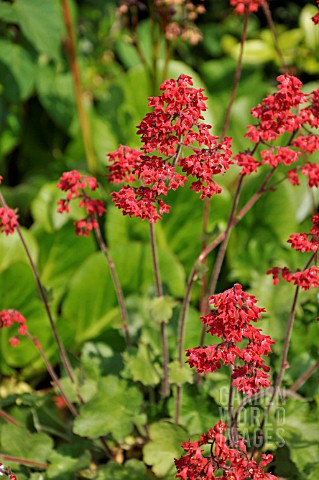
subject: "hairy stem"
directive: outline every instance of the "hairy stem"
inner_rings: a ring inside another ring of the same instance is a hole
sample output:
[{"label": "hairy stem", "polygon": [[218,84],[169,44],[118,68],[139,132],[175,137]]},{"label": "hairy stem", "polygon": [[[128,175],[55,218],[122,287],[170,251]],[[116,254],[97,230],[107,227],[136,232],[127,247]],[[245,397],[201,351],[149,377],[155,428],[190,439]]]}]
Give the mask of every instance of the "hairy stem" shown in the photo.
[{"label": "hairy stem", "polygon": [[80,73],[77,58],[75,42],[75,37],[72,24],[71,14],[68,2],[68,0],[61,0],[64,23],[66,28],[67,35],[66,48],[69,58],[73,80],[76,104],[85,153],[89,171],[94,172],[98,170],[98,166],[96,157],[94,153],[91,131],[87,113],[84,107],[83,100],[83,93],[81,84]]},{"label": "hairy stem", "polygon": [[128,328],[128,315],[125,304],[124,298],[123,291],[121,287],[114,263],[110,255],[106,245],[102,237],[101,231],[99,225],[95,230],[95,235],[101,251],[105,257],[109,266],[111,274],[117,297],[121,313],[122,319],[122,325],[124,333],[127,346],[131,346],[131,341]]},{"label": "hairy stem", "polygon": [[[165,322],[161,322],[160,326],[163,361],[163,373],[164,373],[161,393],[162,397],[168,397],[170,392],[169,383],[169,371],[168,367],[169,359],[168,345],[167,341],[166,326]],[[163,293],[160,275],[159,264],[157,250],[156,242],[155,227],[153,223],[150,223],[150,237],[151,245],[152,259],[155,281],[156,288],[156,292],[158,297],[163,297]]]}]

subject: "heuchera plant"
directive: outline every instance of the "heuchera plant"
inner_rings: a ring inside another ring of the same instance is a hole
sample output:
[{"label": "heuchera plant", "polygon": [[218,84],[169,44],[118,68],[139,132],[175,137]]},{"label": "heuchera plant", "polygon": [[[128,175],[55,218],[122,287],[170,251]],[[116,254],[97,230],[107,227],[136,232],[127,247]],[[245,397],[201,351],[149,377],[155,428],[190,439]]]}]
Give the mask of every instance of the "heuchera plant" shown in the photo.
[{"label": "heuchera plant", "polygon": [[[160,316],[163,374],[161,395],[164,399],[171,393],[169,361],[177,360],[181,369],[185,362],[199,374],[209,375],[226,366],[229,370],[228,424],[220,420],[197,440],[187,440],[182,444],[185,454],[175,461],[177,472],[176,477],[185,480],[208,479],[237,480],[278,479],[268,471],[273,458],[269,452],[258,453],[256,444],[249,452],[238,425],[238,408],[235,412],[232,400],[235,389],[248,398],[271,391],[271,397],[265,408],[259,427],[261,437],[265,422],[273,401],[278,392],[287,364],[287,357],[299,291],[319,287],[319,269],[316,264],[319,241],[319,214],[313,214],[310,232],[290,234],[288,242],[295,251],[311,254],[304,268],[294,271],[285,266],[270,269],[275,284],[282,279],[296,286],[280,367],[273,386],[268,358],[275,342],[270,336],[263,334],[259,324],[266,309],[257,306],[257,299],[237,283],[221,293],[214,292],[231,231],[264,193],[275,189],[278,182],[288,181],[295,186],[299,186],[301,176],[307,177],[308,187],[319,187],[319,164],[308,158],[319,149],[319,137],[316,131],[319,125],[319,88],[307,94],[302,91],[302,81],[286,73],[277,77],[278,84],[277,91],[267,96],[251,112],[257,123],[248,126],[245,136],[250,143],[250,147],[233,155],[231,148],[231,137],[211,135],[211,126],[205,123],[206,97],[202,88],[195,88],[189,75],[182,74],[176,79],[166,80],[160,87],[160,94],[149,98],[150,111],[138,125],[137,132],[141,139],[140,150],[121,145],[115,152],[108,153],[107,178],[111,184],[121,185],[111,193],[112,203],[126,215],[148,221],[150,229],[151,249],[157,300],[165,302],[157,251],[155,223],[172,210],[166,199],[169,192],[184,187],[186,183],[204,200],[222,192],[218,176],[224,175],[232,168],[238,172],[237,185],[226,229],[205,246],[195,263],[189,277],[179,319],[178,358],[171,359],[167,344],[167,319]],[[63,173],[56,187],[67,195],[58,201],[58,212],[67,214],[74,202],[84,212],[80,219],[74,222],[76,235],[88,237],[91,233],[95,234],[97,242],[109,265],[121,313],[122,324],[127,346],[131,346],[130,321],[116,268],[101,233],[99,221],[106,213],[104,200],[97,198],[99,187],[97,179],[75,170]],[[210,311],[200,317],[204,330],[198,346],[184,350],[185,323],[192,289],[199,266],[218,245],[220,246],[208,292]],[[20,337],[26,337],[37,348],[56,388],[74,418],[81,416],[76,405],[85,406],[85,400],[75,388],[75,398],[71,397],[60,380],[34,333],[28,331],[26,318],[19,311],[8,309],[0,312],[0,329],[7,328],[14,334],[9,340],[12,346],[19,348]],[[60,357],[71,384],[75,385],[74,372],[54,323],[47,295],[20,228],[17,213],[10,208],[0,193],[0,231],[8,235],[17,232],[27,253],[58,348]],[[247,178],[262,169],[266,171],[259,188],[239,210],[238,203],[242,187]],[[247,15],[265,4],[264,0],[230,0],[236,12]],[[175,420],[179,424],[182,388],[179,384],[176,389]],[[114,460],[113,445],[102,436],[98,439],[106,454]],[[12,480],[17,478],[0,463],[0,473]],[[277,170],[281,176],[277,182],[271,183]],[[207,333],[212,337],[211,344],[207,339]],[[318,24],[317,14],[312,20]]]}]

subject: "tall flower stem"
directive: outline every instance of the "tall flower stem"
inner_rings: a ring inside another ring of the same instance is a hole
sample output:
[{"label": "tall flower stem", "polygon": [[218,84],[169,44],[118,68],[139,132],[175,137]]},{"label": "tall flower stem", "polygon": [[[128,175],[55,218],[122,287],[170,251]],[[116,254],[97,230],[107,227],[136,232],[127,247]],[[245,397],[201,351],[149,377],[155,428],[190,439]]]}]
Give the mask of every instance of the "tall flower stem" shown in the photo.
[{"label": "tall flower stem", "polygon": [[[241,39],[239,56],[237,62],[234,78],[231,91],[230,98],[223,124],[221,133],[221,137],[224,138],[228,129],[230,120],[231,112],[234,103],[242,69],[244,46],[247,36],[247,31],[249,15],[248,9],[245,14],[244,22],[243,31]],[[202,249],[204,250],[207,245],[206,237],[207,233],[207,227],[209,219],[210,203],[210,199],[205,199],[204,202],[203,225],[202,230],[203,234],[203,238]],[[208,286],[207,278],[207,274],[205,274],[202,280],[201,297],[200,310],[203,315],[207,309],[207,284]],[[204,261],[204,266],[206,263],[206,258]]]},{"label": "tall flower stem", "polygon": [[[163,380],[161,394],[164,398],[168,396],[170,391],[169,384],[169,371],[168,367],[169,359],[168,347],[166,329],[166,324],[162,321],[160,324],[161,338],[163,361]],[[150,235],[151,247],[152,259],[155,281],[156,288],[156,292],[158,297],[163,297],[163,293],[161,281],[157,249],[156,240],[155,227],[153,223],[150,223]]]},{"label": "tall flower stem", "polygon": [[263,2],[262,7],[264,11],[267,21],[270,30],[273,38],[274,44],[275,49],[278,55],[281,66],[282,71],[287,72],[288,72],[288,68],[284,59],[281,49],[279,45],[278,38],[276,30],[269,7],[267,0],[266,2]]},{"label": "tall flower stem", "polygon": [[[283,349],[279,371],[275,381],[271,397],[265,409],[259,428],[259,434],[262,439],[263,433],[263,429],[269,412],[273,404],[273,402],[278,393],[286,368],[288,368],[288,364],[287,360],[291,337],[293,329],[297,304],[300,288],[299,286],[296,287],[288,322]],[[315,252],[307,263],[305,268],[306,270],[316,257],[318,252]],[[256,449],[255,444],[252,450],[252,457]]]},{"label": "tall flower stem", "polygon": [[122,325],[124,333],[127,346],[131,346],[131,341],[129,332],[128,327],[128,315],[125,304],[124,298],[123,291],[121,287],[114,263],[110,255],[106,245],[103,240],[101,232],[99,226],[95,230],[95,235],[101,251],[105,257],[109,266],[111,274],[117,297],[121,313],[122,319]]},{"label": "tall flower stem", "polygon": [[30,460],[14,456],[8,455],[0,455],[1,459],[7,462],[17,463],[28,466],[33,467],[40,468],[44,468],[42,469],[48,468],[49,464]]},{"label": "tall flower stem", "polygon": [[26,335],[28,339],[33,343],[40,354],[46,366],[47,370],[51,377],[53,381],[59,390],[62,396],[73,416],[75,417],[79,414],[78,413],[76,409],[69,399],[64,390],[49,360],[43,350],[38,340],[34,337],[28,332],[26,332]]},{"label": "tall flower stem", "polygon": [[243,31],[241,39],[239,56],[238,59],[233,83],[229,103],[225,115],[225,119],[223,124],[221,136],[224,137],[228,129],[229,125],[231,112],[236,95],[237,90],[240,78],[242,67],[243,58],[244,46],[247,36],[247,29],[248,25],[249,13],[248,9],[246,9],[244,21]]},{"label": "tall flower stem", "polygon": [[310,377],[319,367],[319,360],[317,360],[317,362],[312,366],[302,375],[300,377],[289,390],[291,391],[289,392],[296,392]]},{"label": "tall flower stem", "polygon": [[[72,383],[74,383],[74,378],[71,366],[65,350],[60,338],[56,327],[53,318],[52,314],[46,294],[45,289],[41,282],[38,270],[34,262],[19,225],[17,225],[16,230],[26,254],[34,276],[47,314],[52,332],[57,345],[60,357],[66,371],[66,372]],[[5,200],[0,192],[0,203],[5,207],[7,207]]]},{"label": "tall flower stem", "polygon": [[[223,240],[219,249],[213,270],[209,286],[208,297],[214,294],[221,269],[225,256],[230,236],[233,226],[235,214],[238,204],[241,190],[244,178],[244,175],[241,175],[238,183],[235,195],[232,206]],[[203,328],[200,342],[200,346],[204,344],[204,341],[206,329]],[[206,306],[204,314],[209,314],[209,305],[206,298]]]},{"label": "tall flower stem", "polygon": [[[197,258],[194,263],[188,279],[185,295],[182,306],[179,322],[178,347],[178,360],[181,366],[183,363],[184,340],[186,320],[189,306],[191,293],[194,282],[198,276],[197,272],[200,265],[203,261],[224,239],[226,235],[226,231],[219,234],[210,244],[205,247]],[[234,228],[253,206],[264,193],[267,184],[273,175],[277,167],[273,167],[267,175],[258,190],[250,199],[239,212],[239,213],[233,216],[232,223],[232,228]],[[181,387],[177,387],[177,391],[175,409],[175,419],[178,424],[180,408],[181,396]]]},{"label": "tall flower stem", "polygon": [[83,93],[76,51],[75,41],[75,37],[72,24],[71,14],[68,2],[68,0],[61,0],[62,6],[63,17],[66,29],[67,35],[66,49],[69,57],[73,81],[77,111],[80,125],[84,148],[87,160],[88,168],[91,172],[97,171],[98,167],[96,157],[94,153],[91,131],[87,113],[84,107],[83,100]]}]

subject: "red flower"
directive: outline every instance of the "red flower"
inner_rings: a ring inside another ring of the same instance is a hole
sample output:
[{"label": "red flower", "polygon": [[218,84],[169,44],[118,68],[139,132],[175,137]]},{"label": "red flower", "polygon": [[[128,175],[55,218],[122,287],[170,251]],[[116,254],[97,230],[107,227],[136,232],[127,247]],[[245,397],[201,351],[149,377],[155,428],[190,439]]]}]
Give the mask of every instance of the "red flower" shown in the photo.
[{"label": "red flower", "polygon": [[[188,180],[187,176],[191,176],[194,180],[190,188],[201,194],[201,198],[208,197],[221,192],[221,188],[214,180],[214,175],[226,173],[232,163],[230,145],[232,139],[226,138],[219,143],[217,136],[212,136],[210,132],[210,125],[203,123],[203,112],[207,109],[202,89],[193,88],[192,78],[186,75],[181,75],[177,81],[172,79],[165,81],[161,86],[161,95],[149,99],[148,106],[154,109],[146,115],[138,127],[138,132],[141,136],[143,154],[127,147],[121,147],[115,152],[109,155],[111,163],[109,167],[110,174],[109,179],[115,183],[125,182],[139,184],[130,186],[126,185],[118,192],[112,192],[113,201],[118,208],[122,209],[124,215],[136,216],[154,222],[161,218],[162,213],[167,213],[170,208],[163,200],[162,195],[166,196],[169,190],[175,190],[179,187],[184,185]],[[182,155],[182,147],[186,147],[192,150],[192,154],[186,157]],[[186,176],[177,172],[178,166]]]},{"label": "red flower", "polygon": [[76,230],[76,234],[81,235],[88,236],[92,230],[98,228],[97,216],[102,216],[106,210],[102,201],[101,200],[93,199],[86,193],[85,189],[87,188],[93,191],[98,188],[98,184],[96,178],[82,175],[77,170],[71,170],[73,171],[63,173],[57,186],[57,187],[63,191],[68,192],[67,197],[58,201],[59,208],[57,212],[61,213],[70,211],[69,203],[73,200],[80,199],[79,206],[85,209],[86,217],[74,223]]},{"label": "red flower", "polygon": [[[269,464],[272,460],[272,455],[268,455],[262,454],[262,458],[259,464],[253,459],[249,459],[244,442],[240,438],[236,444],[229,446],[224,435],[227,425],[219,421],[214,427],[209,430],[207,434],[202,434],[199,441],[192,442],[188,441],[182,444],[182,446],[186,454],[179,459],[175,459],[175,465],[178,472],[176,477],[185,480],[214,480],[218,478],[232,480],[277,480],[277,477],[269,473],[265,473],[261,467]],[[205,456],[201,446],[210,445],[210,456]],[[216,477],[214,473],[218,473]]]},{"label": "red flower", "polygon": [[[0,328],[10,328],[13,324],[18,324],[18,334],[23,336],[27,334],[26,320],[23,315],[19,312],[15,310],[4,310],[0,312]],[[13,347],[14,347],[20,343],[18,336],[14,336],[9,339],[9,341]]]},{"label": "red flower", "polygon": [[14,233],[15,229],[18,225],[18,218],[16,214],[12,209],[7,206],[3,206],[5,207],[0,207],[0,232],[4,232],[7,236],[10,234]]},{"label": "red flower", "polygon": [[240,174],[245,175],[249,175],[252,173],[257,171],[257,169],[261,164],[261,163],[255,160],[254,157],[247,152],[243,153],[240,153],[235,156],[234,157],[235,162],[236,160],[237,165],[243,167],[240,173]]},{"label": "red flower", "polygon": [[265,3],[266,0],[230,0],[230,5],[236,7],[235,9],[235,13],[242,15],[248,10],[249,13],[256,12],[259,8],[261,6]]},{"label": "red flower", "polygon": [[[221,368],[222,362],[226,365],[230,364],[235,367],[233,372],[234,384],[238,390],[250,395],[270,385],[268,373],[269,369],[264,363],[263,356],[267,356],[271,349],[273,342],[269,336],[262,335],[250,322],[257,322],[265,310],[256,306],[256,298],[244,292],[240,284],[235,284],[234,287],[210,298],[210,303],[214,309],[209,315],[201,317],[203,324],[209,327],[207,332],[222,339],[221,343],[203,347],[199,347],[187,350],[186,355],[189,357],[187,361],[191,367],[195,367],[198,373],[209,373]],[[245,346],[240,345],[243,340],[247,341]]]}]

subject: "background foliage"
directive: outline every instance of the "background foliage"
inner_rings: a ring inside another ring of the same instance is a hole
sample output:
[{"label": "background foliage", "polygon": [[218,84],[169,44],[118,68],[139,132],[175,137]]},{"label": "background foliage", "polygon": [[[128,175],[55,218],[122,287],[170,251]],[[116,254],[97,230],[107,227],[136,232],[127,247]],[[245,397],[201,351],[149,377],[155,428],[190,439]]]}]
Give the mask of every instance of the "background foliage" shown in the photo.
[{"label": "background foliage", "polygon": [[[105,179],[106,155],[121,144],[139,147],[136,127],[147,110],[147,98],[152,92],[146,69],[133,47],[131,33],[121,21],[116,0],[79,0],[70,2],[86,112],[90,126],[95,174],[102,183],[108,210],[103,222],[105,237],[126,296],[134,345],[126,350],[120,328],[118,307],[109,270],[92,238],[74,238],[72,221],[55,212],[60,194],[55,186],[62,172],[70,169],[87,170],[87,153],[81,132],[66,41],[67,35],[59,0],[16,0],[0,2],[0,169],[5,181],[3,192],[10,206],[18,209],[26,240],[38,267],[55,315],[59,332],[72,358],[79,390],[86,401],[73,429],[65,411],[56,407],[42,361],[34,347],[26,342],[14,350],[9,346],[7,332],[1,331],[0,369],[2,377],[0,406],[18,420],[19,427],[1,421],[1,454],[23,458],[39,465],[11,464],[20,480],[94,478],[98,480],[119,479],[175,478],[173,459],[181,454],[180,443],[206,430],[219,419],[218,388],[228,385],[226,373],[222,370],[213,383],[208,377],[203,385],[194,384],[190,369],[181,372],[171,363],[173,397],[178,383],[185,384],[180,425],[173,425],[174,401],[159,399],[161,372],[159,325],[155,313],[159,306],[150,302],[154,289],[148,226],[140,221],[125,217],[111,205],[109,194],[111,190]],[[263,324],[264,332],[277,339],[271,364],[277,368],[293,293],[289,285],[273,287],[271,279],[265,275],[267,269],[280,263],[301,267],[300,256],[293,254],[285,242],[292,232],[307,231],[313,206],[318,204],[319,196],[304,184],[297,190],[283,183],[274,192],[264,195],[233,233],[218,288],[220,292],[238,280],[257,297],[268,312]],[[242,18],[234,15],[227,1],[207,2],[207,12],[196,21],[204,39],[196,46],[177,39],[166,73],[167,78],[190,73],[196,85],[206,88],[209,108],[206,120],[211,123],[215,134],[220,133],[235,71],[242,28]],[[177,322],[187,278],[195,258],[201,252],[203,204],[194,193],[185,188],[169,199],[173,211],[157,227],[161,273],[167,299],[163,314],[172,319],[168,328],[171,358],[176,357]],[[242,74],[227,134],[233,137],[234,153],[248,145],[243,136],[247,124],[251,122],[250,109],[275,88],[275,79],[280,71],[280,61],[264,16],[262,12],[250,17]],[[316,479],[319,473],[318,415],[319,395],[317,380],[311,377],[285,405],[284,447],[277,449],[273,471],[279,476],[291,479]],[[9,237],[0,236],[0,307],[20,309],[53,363],[58,358],[33,276],[18,238],[16,234]],[[319,29],[312,26],[311,17],[318,11],[310,1],[269,3],[278,33],[278,43],[291,72],[304,82],[306,91],[318,87],[319,61]],[[297,325],[293,335],[284,387],[290,388],[308,367],[317,361],[315,293],[302,293]],[[212,199],[208,230],[209,236],[225,228],[234,191],[235,169],[222,179],[223,194]],[[187,321],[185,347],[198,345],[201,329],[199,317],[200,281],[192,295],[192,306]],[[136,33],[146,61],[150,66],[152,25],[147,13],[141,13]],[[87,436],[95,439],[106,435],[117,453],[114,461],[106,463],[96,441],[89,451]],[[260,175],[248,181],[241,197],[242,205],[260,182]],[[165,62],[164,41],[159,46],[158,89]],[[266,447],[271,451],[277,448],[275,439]],[[73,219],[79,218],[76,209],[71,212]],[[41,464],[49,464],[45,474]],[[72,389],[64,377],[65,388]]]}]

